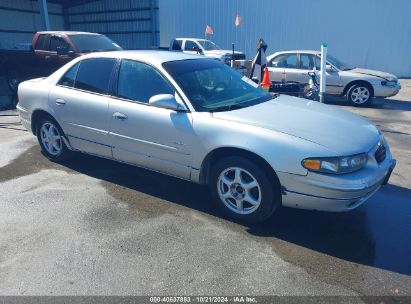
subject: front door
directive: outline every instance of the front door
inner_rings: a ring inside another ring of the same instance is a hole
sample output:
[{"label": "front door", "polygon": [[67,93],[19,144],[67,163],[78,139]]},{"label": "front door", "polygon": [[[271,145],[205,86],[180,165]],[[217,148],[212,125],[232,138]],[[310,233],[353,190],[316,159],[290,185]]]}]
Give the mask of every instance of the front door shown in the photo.
[{"label": "front door", "polygon": [[120,66],[116,91],[109,101],[109,124],[112,149],[114,158],[125,162],[186,179],[190,179],[192,152],[192,141],[194,137],[191,114],[187,112],[177,112],[172,110],[154,107],[149,105],[149,98],[158,94],[175,94],[175,90],[155,68],[144,63],[132,60],[123,60]]},{"label": "front door", "polygon": [[71,144],[74,148],[81,151],[106,157],[111,157],[111,148],[108,136],[108,103],[109,99],[108,94],[111,76],[116,60],[107,58],[93,58],[91,59],[86,59],[76,64],[70,69],[65,74],[51,91],[49,97],[49,103]]},{"label": "front door", "polygon": [[[337,95],[342,93],[344,86],[342,85],[340,76],[338,70],[334,70],[329,72],[327,70],[326,75],[326,93],[328,94],[332,94]],[[319,56],[315,56],[315,63],[318,82],[319,83],[320,83],[321,59]],[[329,64],[327,61],[327,65]]]}]

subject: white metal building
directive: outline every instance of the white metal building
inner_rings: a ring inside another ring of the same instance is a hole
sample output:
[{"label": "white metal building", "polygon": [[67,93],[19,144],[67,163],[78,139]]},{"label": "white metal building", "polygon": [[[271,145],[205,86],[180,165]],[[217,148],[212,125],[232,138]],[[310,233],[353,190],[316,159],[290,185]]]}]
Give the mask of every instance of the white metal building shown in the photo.
[{"label": "white metal building", "polygon": [[[411,0],[294,0],[290,1],[282,0],[159,0],[160,28],[160,44],[164,46],[174,37],[203,37],[207,23],[212,27],[215,35],[208,37],[224,49],[231,49],[231,43],[235,43],[237,49],[245,51],[248,57],[254,57],[258,38],[262,37],[269,44],[268,53],[282,50],[305,49],[320,49],[320,45],[324,42],[328,43],[330,53],[351,65],[382,70],[404,77],[411,77]],[[237,13],[243,18],[243,24],[236,28],[234,24]]]}]

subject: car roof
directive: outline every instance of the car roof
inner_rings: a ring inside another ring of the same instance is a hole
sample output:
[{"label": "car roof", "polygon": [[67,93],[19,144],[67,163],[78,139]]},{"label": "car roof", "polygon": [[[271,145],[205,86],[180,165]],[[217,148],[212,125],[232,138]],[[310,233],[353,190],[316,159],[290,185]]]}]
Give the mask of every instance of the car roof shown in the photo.
[{"label": "car roof", "polygon": [[175,40],[189,40],[204,41],[210,41],[210,40],[202,38],[199,38],[189,37],[187,38],[175,38]]},{"label": "car roof", "polygon": [[[201,55],[190,54],[186,54],[181,52],[172,51],[154,50],[131,50],[127,51],[122,51],[100,52],[92,53],[81,57],[82,59],[89,58],[106,58],[129,59],[133,59],[151,63],[156,65],[160,65],[165,62],[174,61],[194,59],[206,59],[208,58]],[[213,58],[209,60],[214,60]]]},{"label": "car roof", "polygon": [[290,50],[286,51],[279,51],[274,53],[267,57],[272,57],[276,55],[284,54],[295,53],[310,54],[317,55],[321,53],[320,51],[310,50]]},{"label": "car roof", "polygon": [[47,34],[66,35],[101,35],[101,34],[89,32],[73,31],[39,31],[38,34]]}]

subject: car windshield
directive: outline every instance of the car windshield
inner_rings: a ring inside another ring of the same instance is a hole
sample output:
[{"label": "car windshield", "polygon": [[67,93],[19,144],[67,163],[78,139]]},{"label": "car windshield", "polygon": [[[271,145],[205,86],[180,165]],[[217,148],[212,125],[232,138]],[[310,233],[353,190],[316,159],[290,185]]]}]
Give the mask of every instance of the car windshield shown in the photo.
[{"label": "car windshield", "polygon": [[345,63],[330,55],[327,55],[327,61],[329,62],[340,70],[342,70],[344,71],[353,69],[354,68]]},{"label": "car windshield", "polygon": [[208,51],[215,50],[220,50],[220,49],[217,45],[210,41],[206,40],[200,40],[198,41],[201,46],[202,46],[204,50]]},{"label": "car windshield", "polygon": [[196,111],[203,112],[209,112],[228,111],[247,107],[268,101],[274,97],[267,93],[250,81],[226,65],[219,61],[211,59],[194,59],[188,60],[174,61],[163,63],[163,67],[173,78],[184,92],[191,102]]},{"label": "car windshield", "polygon": [[79,52],[88,53],[86,52],[90,52],[111,51],[122,50],[122,48],[106,36],[102,35],[95,35],[80,34],[76,35],[71,35],[69,36],[76,46]]}]

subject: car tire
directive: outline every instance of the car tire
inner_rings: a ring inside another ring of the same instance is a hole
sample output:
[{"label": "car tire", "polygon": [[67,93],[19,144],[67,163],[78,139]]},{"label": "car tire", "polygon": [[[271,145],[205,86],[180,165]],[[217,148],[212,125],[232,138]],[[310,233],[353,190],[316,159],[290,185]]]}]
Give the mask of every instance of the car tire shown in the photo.
[{"label": "car tire", "polygon": [[356,84],[351,86],[347,92],[347,93],[346,97],[348,102],[352,105],[357,107],[361,107],[368,106],[372,104],[372,90],[370,86],[365,84]]},{"label": "car tire", "polygon": [[210,180],[209,186],[213,197],[218,206],[221,210],[232,218],[250,223],[255,223],[262,222],[270,218],[273,214],[281,205],[281,187],[276,177],[274,180],[261,168],[246,158],[235,156],[224,158],[217,162],[211,169]]},{"label": "car tire", "polygon": [[44,154],[51,160],[56,162],[60,162],[66,160],[71,156],[71,152],[66,146],[62,137],[64,134],[61,128],[55,120],[50,117],[44,117],[37,125],[36,133],[38,141]]},{"label": "car tire", "polygon": [[21,80],[22,78],[20,72],[15,70],[10,70],[7,74],[7,80],[9,87],[15,95],[16,93],[17,95],[18,87],[18,86],[22,80]]}]

